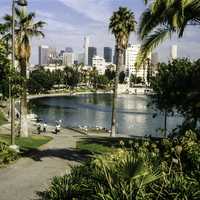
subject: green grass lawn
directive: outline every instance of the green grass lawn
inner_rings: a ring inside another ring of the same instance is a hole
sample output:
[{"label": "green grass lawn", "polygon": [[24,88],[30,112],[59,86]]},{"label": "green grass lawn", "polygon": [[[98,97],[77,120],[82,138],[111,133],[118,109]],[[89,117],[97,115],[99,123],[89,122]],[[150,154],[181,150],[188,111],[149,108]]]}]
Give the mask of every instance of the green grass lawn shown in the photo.
[{"label": "green grass lawn", "polygon": [[78,142],[77,143],[76,147],[81,151],[85,152],[85,153],[94,155],[97,154],[101,154],[111,152],[118,148],[125,148],[129,149],[134,143],[138,143],[140,145],[145,141],[149,139],[137,138],[120,138],[102,137],[88,137],[90,138],[85,138]]},{"label": "green grass lawn", "polygon": [[[22,138],[16,137],[15,141],[18,146],[20,147],[20,150],[25,151],[33,150],[36,149],[42,145],[48,143],[52,138],[48,136],[41,136],[35,135],[37,136],[31,136],[27,138]],[[0,141],[6,142],[6,143],[10,145],[10,135],[0,135]]]},{"label": "green grass lawn", "polygon": [[0,110],[0,125],[2,125],[6,123],[7,122],[2,112]]},{"label": "green grass lawn", "polygon": [[89,154],[101,154],[111,152],[117,148],[123,147],[120,145],[120,141],[122,141],[126,144],[124,145],[128,144],[128,141],[130,140],[123,138],[118,138],[100,137],[91,137],[80,140],[82,141],[77,142],[77,146],[76,144],[77,149],[78,149]]}]

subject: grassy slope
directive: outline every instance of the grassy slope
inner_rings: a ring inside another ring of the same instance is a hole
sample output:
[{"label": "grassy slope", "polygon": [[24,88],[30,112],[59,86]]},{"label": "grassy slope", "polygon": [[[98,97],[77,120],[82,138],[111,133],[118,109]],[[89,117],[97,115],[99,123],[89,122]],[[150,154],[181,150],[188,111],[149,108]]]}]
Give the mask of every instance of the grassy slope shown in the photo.
[{"label": "grassy slope", "polygon": [[4,125],[2,124],[6,123],[6,120],[2,112],[0,110],[0,125]]},{"label": "grassy slope", "polygon": [[[22,151],[26,151],[36,149],[42,145],[48,143],[52,138],[48,136],[39,136],[35,135],[37,136],[33,136],[26,138],[22,138],[16,137],[16,143],[20,148]],[[0,141],[3,141],[9,144],[10,144],[10,135],[0,135]]]}]

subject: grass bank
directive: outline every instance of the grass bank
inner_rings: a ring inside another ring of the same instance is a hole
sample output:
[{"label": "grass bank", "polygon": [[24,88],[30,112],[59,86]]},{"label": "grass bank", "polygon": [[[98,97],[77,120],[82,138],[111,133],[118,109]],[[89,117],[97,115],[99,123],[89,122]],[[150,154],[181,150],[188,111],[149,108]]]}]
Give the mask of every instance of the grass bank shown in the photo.
[{"label": "grass bank", "polygon": [[49,142],[52,138],[48,136],[31,136],[27,138],[22,138],[16,137],[15,139],[15,143],[19,146],[20,150],[20,153],[17,153],[9,148],[10,142],[10,135],[0,135],[0,167],[4,166],[20,158],[20,156],[24,156],[33,151],[34,150],[38,149],[40,146],[45,144]]},{"label": "grass bank", "polygon": [[7,121],[3,113],[0,111],[0,126],[6,123]]},{"label": "grass bank", "polygon": [[[51,139],[52,141],[52,137],[46,136],[34,135],[36,136],[31,136],[27,138],[23,138],[17,137],[15,139],[16,146],[17,144],[20,148],[20,150],[25,151],[33,150],[38,148],[42,145],[48,143]],[[0,135],[0,141],[2,141],[8,144],[9,146],[10,144],[10,135]]]},{"label": "grass bank", "polygon": [[115,150],[118,148],[125,148],[130,149],[133,144],[138,143],[139,145],[146,141],[145,139],[139,138],[131,138],[133,139],[127,138],[120,138],[102,137],[88,137],[90,138],[85,138],[80,141],[77,142],[77,149],[86,153],[89,154],[95,155],[96,154],[102,154],[114,151]]}]

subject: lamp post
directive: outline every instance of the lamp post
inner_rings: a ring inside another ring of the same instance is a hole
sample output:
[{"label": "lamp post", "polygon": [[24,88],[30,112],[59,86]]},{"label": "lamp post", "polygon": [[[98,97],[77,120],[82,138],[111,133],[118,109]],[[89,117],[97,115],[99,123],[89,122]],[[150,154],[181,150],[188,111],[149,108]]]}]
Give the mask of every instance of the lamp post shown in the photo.
[{"label": "lamp post", "polygon": [[[10,71],[11,73],[13,68],[14,70],[15,66],[15,4],[19,5],[20,6],[27,6],[27,1],[25,0],[13,0],[12,3],[12,65],[10,69]],[[15,119],[15,103],[13,95],[13,86],[11,82],[10,83],[10,92],[9,90],[10,96],[10,101],[11,107],[10,105],[11,122],[11,146],[12,148],[16,148],[15,143],[15,135],[14,131]]]}]

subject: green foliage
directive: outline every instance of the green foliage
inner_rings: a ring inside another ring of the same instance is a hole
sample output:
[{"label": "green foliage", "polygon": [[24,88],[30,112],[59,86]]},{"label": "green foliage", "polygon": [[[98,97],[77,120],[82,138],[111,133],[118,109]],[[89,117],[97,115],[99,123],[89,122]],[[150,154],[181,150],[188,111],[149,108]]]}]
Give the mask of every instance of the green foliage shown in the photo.
[{"label": "green foliage", "polygon": [[[192,63],[192,62],[186,59],[182,59],[180,60],[174,60],[173,62],[166,64],[164,63],[160,64],[156,77],[151,80],[151,85],[155,93],[152,97],[152,101],[155,106],[162,111],[167,110],[165,111],[173,113],[175,108],[177,112],[178,112],[184,116],[185,120],[184,124],[183,124],[186,129],[190,128],[195,129],[198,121],[200,117],[199,112],[200,114],[200,87],[199,89],[200,81],[200,60],[198,60]],[[184,132],[185,128],[183,131]]]},{"label": "green foliage", "polygon": [[98,75],[97,78],[97,86],[98,88],[102,88],[102,89],[106,87],[104,86],[107,86],[109,82],[108,78],[104,75]]},{"label": "green foliage", "polygon": [[39,69],[34,71],[30,74],[30,77],[28,81],[28,89],[29,93],[34,94],[45,93],[53,87],[54,83],[52,75],[50,71],[46,71],[43,69]]},{"label": "green foliage", "polygon": [[[193,200],[200,199],[200,175],[199,171],[200,163],[200,144],[196,134],[189,130],[184,136],[175,139],[147,140],[138,140],[134,139],[130,140],[126,139],[122,139],[117,143],[113,140],[112,144],[117,146],[121,145],[121,148],[115,149],[112,148],[110,152],[97,156],[93,159],[79,167],[73,168],[71,174],[61,177],[57,177],[53,180],[49,189],[45,194],[44,199],[52,200],[67,199],[88,200],[92,199],[113,200],[119,199],[126,200],[134,199],[141,200],[172,200],[176,199],[185,200]],[[95,148],[94,145],[85,144],[85,148],[91,148],[91,152]],[[96,149],[98,149],[100,145],[96,145]]]},{"label": "green foliage", "polygon": [[148,7],[143,13],[140,20],[139,27],[139,35],[143,42],[142,43],[139,55],[137,59],[137,65],[140,66],[145,59],[152,50],[165,40],[170,37],[174,33],[178,35],[178,37],[182,37],[186,27],[190,24],[200,25],[199,16],[200,18],[200,1],[196,0],[152,0]]},{"label": "green foliage", "polygon": [[1,40],[0,43],[0,93],[2,93],[4,97],[9,95],[8,94],[9,80],[9,74],[10,62],[7,57],[7,53],[6,46]]},{"label": "green foliage", "polygon": [[4,142],[0,141],[0,166],[4,164],[8,164],[13,161],[17,159],[18,157],[17,153],[9,148],[8,144]]},{"label": "green foliage", "polygon": [[64,70],[64,83],[70,87],[73,88],[80,82],[81,78],[80,71],[79,73],[78,69],[74,69],[70,67],[66,67]]},{"label": "green foliage", "polygon": [[[19,146],[21,150],[26,151],[33,150],[31,149],[36,149],[42,145],[48,143],[52,138],[48,136],[32,136],[27,138],[23,138],[17,137],[15,138],[16,144],[17,145]],[[7,144],[10,144],[10,135],[0,135],[0,141],[2,141]]]},{"label": "green foliage", "polygon": [[153,181],[155,181],[158,177],[152,173],[151,169],[144,165],[146,164],[137,158],[136,159],[135,155],[125,150],[120,149],[114,153],[98,157],[91,162],[87,163],[81,167],[77,167],[73,169],[70,175],[66,175],[63,177],[56,177],[53,181],[51,185],[49,190],[46,195],[46,199],[52,200],[65,199],[82,199],[86,200],[95,199],[122,199],[126,200],[131,199],[136,199],[140,196],[144,186],[149,184]]},{"label": "green foliage", "polygon": [[123,71],[119,73],[119,82],[120,84],[124,83],[125,77],[125,72]]},{"label": "green foliage", "polygon": [[0,125],[4,124],[6,121],[6,119],[3,113],[0,111]]},{"label": "green foliage", "polygon": [[134,84],[138,84],[142,83],[142,78],[141,77],[137,77],[136,75],[131,74],[130,81],[130,82]]},{"label": "green foliage", "polygon": [[107,80],[112,81],[114,79],[115,75],[115,71],[108,69],[105,70],[105,76],[109,79]]}]

